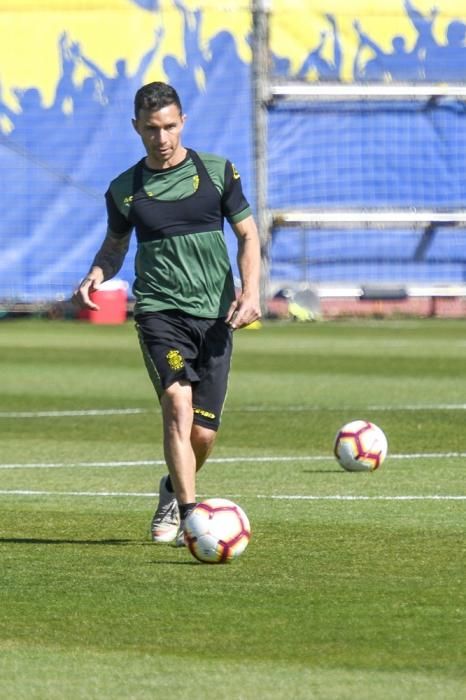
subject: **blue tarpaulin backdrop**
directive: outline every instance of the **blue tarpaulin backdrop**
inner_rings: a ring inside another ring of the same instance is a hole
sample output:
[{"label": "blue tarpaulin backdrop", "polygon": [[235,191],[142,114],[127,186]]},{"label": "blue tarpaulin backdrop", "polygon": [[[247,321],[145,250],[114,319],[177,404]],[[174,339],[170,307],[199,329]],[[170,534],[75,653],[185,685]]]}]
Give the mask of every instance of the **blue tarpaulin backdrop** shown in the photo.
[{"label": "blue tarpaulin backdrop", "polygon": [[[134,90],[149,79],[167,80],[178,88],[187,117],[183,143],[198,150],[220,153],[234,162],[242,177],[244,189],[254,206],[251,115],[251,60],[240,50],[238,33],[227,26],[201,38],[202,24],[209,10],[190,10],[179,0],[173,1],[169,16],[156,0],[128,0],[127,5],[153,25],[153,43],[142,45],[131,62],[119,57],[110,70],[67,25],[67,13],[62,13],[63,28],[55,41],[60,69],[48,101],[40,85],[10,87],[9,99],[0,91],[0,144],[3,204],[0,228],[0,298],[51,299],[68,296],[89,264],[106,231],[104,193],[110,180],[144,155],[131,123]],[[269,202],[271,207],[312,206],[452,207],[463,208],[466,201],[466,114],[463,102],[442,99],[439,103],[370,103],[272,107],[269,120]],[[456,18],[444,46],[439,46],[425,28],[436,19],[426,18],[423,26],[413,13],[412,23],[419,22],[417,49],[402,53],[394,42],[393,52],[383,53],[353,18],[359,44],[351,78],[387,80],[404,76],[421,81],[430,79],[434,65],[441,66],[443,82],[466,80],[465,24]],[[335,41],[333,60],[325,59],[317,45],[297,71],[287,56],[273,53],[273,65],[284,78],[341,79],[341,51]],[[272,275],[299,277],[302,242],[298,245],[292,232],[277,231],[272,244]],[[335,272],[338,256],[325,253],[335,234],[319,234],[323,248],[322,261],[313,271],[317,279],[351,277],[352,270],[348,255],[340,271]],[[417,272],[427,280],[447,275],[457,280],[463,278],[463,264],[452,269],[425,266]],[[171,52],[166,34],[176,20],[182,52]],[[132,250],[120,275],[131,283],[133,276]],[[393,237],[392,254],[397,245],[401,256],[406,256],[406,237]],[[250,37],[250,24],[243,25],[243,49]],[[234,240],[227,230],[228,244],[234,261]],[[388,266],[382,274],[389,278],[395,272]],[[372,58],[364,58],[362,50],[372,50]],[[456,247],[451,257],[461,260]],[[338,239],[340,253],[346,244]]]}]

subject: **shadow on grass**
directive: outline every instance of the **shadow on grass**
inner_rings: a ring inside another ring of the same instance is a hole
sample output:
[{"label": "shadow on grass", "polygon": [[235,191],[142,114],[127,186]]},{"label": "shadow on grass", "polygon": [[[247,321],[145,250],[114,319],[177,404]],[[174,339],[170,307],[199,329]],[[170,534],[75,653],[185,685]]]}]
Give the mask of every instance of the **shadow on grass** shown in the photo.
[{"label": "shadow on grass", "polygon": [[340,474],[345,473],[341,470],[343,469],[307,469],[303,470],[303,473],[314,474],[323,474],[338,473]]},{"label": "shadow on grass", "polygon": [[183,561],[175,560],[166,560],[168,559],[160,560],[160,559],[152,561],[151,564],[156,565],[171,565],[194,566],[201,566],[201,562],[197,561],[193,558],[190,560]]},{"label": "shadow on grass", "polygon": [[[154,544],[149,541],[145,541],[126,539],[112,539],[92,540],[45,538],[7,537],[0,537],[0,546],[3,544],[28,545],[75,545],[98,546],[123,546],[127,545],[146,546],[154,548]],[[158,560],[150,562],[153,564],[163,564],[168,565],[177,564],[195,566],[201,564],[194,559],[186,561],[170,560]],[[173,549],[180,549],[173,546]]]},{"label": "shadow on grass", "polygon": [[[147,546],[154,547],[153,542],[125,539],[113,539],[91,540],[44,538],[0,537],[0,544],[13,544],[26,545],[30,544],[37,545],[80,545],[103,546],[120,546],[128,545]],[[171,565],[194,566],[199,566],[202,564],[193,557],[187,560],[163,559],[151,560],[150,564],[155,565]],[[181,549],[172,546],[173,549]]]}]

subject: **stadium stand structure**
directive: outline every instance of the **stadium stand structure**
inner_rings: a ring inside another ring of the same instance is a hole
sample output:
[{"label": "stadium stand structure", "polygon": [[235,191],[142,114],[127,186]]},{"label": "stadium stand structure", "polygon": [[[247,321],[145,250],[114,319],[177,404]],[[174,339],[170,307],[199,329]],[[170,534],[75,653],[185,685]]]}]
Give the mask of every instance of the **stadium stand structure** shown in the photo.
[{"label": "stadium stand structure", "polygon": [[[434,315],[444,308],[447,299],[451,315],[464,315],[463,298],[466,294],[466,190],[464,172],[466,149],[466,83],[396,81],[391,83],[359,81],[349,84],[332,80],[311,82],[295,76],[286,78],[275,74],[269,43],[270,3],[258,0],[254,4],[254,71],[257,208],[265,254],[264,271],[270,287],[263,292],[266,298],[283,288],[302,290],[308,287],[322,299],[322,307],[330,314],[334,308],[351,310],[363,313],[384,308]],[[421,308],[417,300],[425,300]]]}]

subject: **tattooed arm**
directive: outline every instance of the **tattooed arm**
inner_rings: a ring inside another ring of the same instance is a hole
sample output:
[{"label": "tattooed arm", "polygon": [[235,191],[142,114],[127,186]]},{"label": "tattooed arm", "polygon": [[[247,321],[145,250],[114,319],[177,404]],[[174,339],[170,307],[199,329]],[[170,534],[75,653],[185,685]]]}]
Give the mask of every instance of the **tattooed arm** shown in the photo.
[{"label": "tattooed arm", "polygon": [[73,301],[81,308],[98,309],[98,305],[91,300],[90,295],[97,290],[103,282],[115,276],[122,267],[130,243],[131,232],[124,236],[115,237],[109,229],[101,247],[95,257],[89,271],[73,295]]}]

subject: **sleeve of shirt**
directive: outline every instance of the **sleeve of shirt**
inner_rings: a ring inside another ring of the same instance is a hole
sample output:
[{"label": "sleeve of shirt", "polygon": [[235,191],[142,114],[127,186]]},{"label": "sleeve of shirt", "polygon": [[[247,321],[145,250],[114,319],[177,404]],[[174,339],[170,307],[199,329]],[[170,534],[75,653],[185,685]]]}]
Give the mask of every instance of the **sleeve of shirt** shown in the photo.
[{"label": "sleeve of shirt", "polygon": [[231,223],[236,223],[251,215],[251,211],[249,203],[245,197],[242,188],[240,176],[234,165],[230,161],[226,160],[225,164],[224,179],[224,189],[222,197],[222,212],[226,219]]},{"label": "sleeve of shirt", "polygon": [[107,210],[108,228],[116,238],[125,236],[132,230],[133,226],[130,221],[126,218],[118,208],[110,188],[105,194],[106,206]]}]

